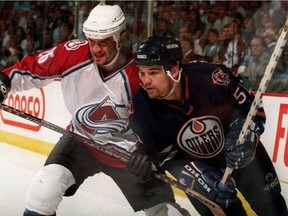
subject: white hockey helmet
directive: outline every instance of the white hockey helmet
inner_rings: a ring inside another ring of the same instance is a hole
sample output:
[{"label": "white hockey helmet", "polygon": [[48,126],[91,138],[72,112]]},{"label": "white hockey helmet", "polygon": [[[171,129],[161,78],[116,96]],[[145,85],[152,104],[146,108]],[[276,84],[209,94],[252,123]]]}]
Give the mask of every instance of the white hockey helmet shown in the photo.
[{"label": "white hockey helmet", "polygon": [[92,10],[89,15],[87,19],[83,24],[83,31],[85,35],[87,38],[96,39],[104,39],[113,36],[114,41],[118,44],[118,42],[120,38],[120,34],[125,30],[126,30],[126,20],[123,12],[121,8],[117,5],[106,5],[102,3],[100,3],[94,8]]}]

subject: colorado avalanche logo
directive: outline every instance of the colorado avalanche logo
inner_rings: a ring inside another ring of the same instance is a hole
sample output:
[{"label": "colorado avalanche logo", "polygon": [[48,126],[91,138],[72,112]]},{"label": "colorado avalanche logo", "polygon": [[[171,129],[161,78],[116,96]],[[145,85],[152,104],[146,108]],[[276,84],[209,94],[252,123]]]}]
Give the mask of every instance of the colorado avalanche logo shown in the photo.
[{"label": "colorado avalanche logo", "polygon": [[128,127],[127,112],[125,106],[117,105],[107,97],[101,102],[99,103],[88,104],[77,111],[74,119],[79,127],[87,133],[94,135],[99,135],[108,133],[114,136],[125,133]]},{"label": "colorado avalanche logo", "polygon": [[230,82],[229,75],[221,70],[220,68],[217,68],[213,71],[212,76],[213,82],[214,84],[223,85],[227,86],[229,83]]},{"label": "colorado avalanche logo", "polygon": [[200,158],[208,158],[212,157],[216,155],[223,149],[224,143],[224,135],[222,127],[220,121],[217,117],[213,116],[203,116],[205,117],[194,118],[189,120],[181,129],[177,139],[178,145],[186,152],[193,156]]},{"label": "colorado avalanche logo", "polygon": [[87,44],[89,42],[85,40],[75,39],[70,41],[69,41],[65,44],[65,48],[68,50],[75,50],[79,48],[81,46],[83,46]]}]

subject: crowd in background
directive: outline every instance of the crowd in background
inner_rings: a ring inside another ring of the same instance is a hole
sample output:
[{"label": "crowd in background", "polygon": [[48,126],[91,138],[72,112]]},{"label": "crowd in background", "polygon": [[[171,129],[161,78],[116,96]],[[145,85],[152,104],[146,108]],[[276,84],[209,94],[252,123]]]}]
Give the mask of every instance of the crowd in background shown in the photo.
[{"label": "crowd in background", "polygon": [[[257,90],[259,83],[268,64],[281,30],[287,18],[288,2],[284,1],[232,1],[153,1],[153,35],[165,36],[170,35],[180,39],[184,56],[183,63],[195,60],[205,61],[224,64],[240,77],[250,90]],[[100,2],[94,1],[81,1],[77,13],[77,19],[75,19],[75,1],[0,1],[0,42],[1,46],[0,55],[0,70],[13,64],[16,60],[20,60],[26,55],[33,54],[74,38],[84,38],[82,31],[82,24],[92,8]],[[123,9],[127,18],[127,44],[134,52],[147,35],[147,1],[105,1],[109,4],[118,3]],[[268,88],[268,92],[288,93],[288,48],[285,47]]]}]

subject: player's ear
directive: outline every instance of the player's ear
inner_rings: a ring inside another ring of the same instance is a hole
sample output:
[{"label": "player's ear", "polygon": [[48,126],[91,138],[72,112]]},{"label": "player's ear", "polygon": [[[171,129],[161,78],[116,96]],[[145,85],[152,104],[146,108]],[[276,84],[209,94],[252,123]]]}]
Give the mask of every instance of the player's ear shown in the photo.
[{"label": "player's ear", "polygon": [[173,78],[177,79],[179,75],[179,70],[180,70],[178,66],[179,65],[173,65],[175,66],[171,66],[171,73],[173,77]]},{"label": "player's ear", "polygon": [[123,46],[125,44],[126,36],[126,31],[124,31],[120,34],[120,38],[118,44],[119,48]]}]

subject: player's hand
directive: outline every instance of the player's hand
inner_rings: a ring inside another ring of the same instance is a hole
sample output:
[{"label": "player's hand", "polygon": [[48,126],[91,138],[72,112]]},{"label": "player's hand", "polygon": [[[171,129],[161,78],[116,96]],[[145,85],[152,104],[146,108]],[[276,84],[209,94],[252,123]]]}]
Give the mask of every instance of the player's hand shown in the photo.
[{"label": "player's hand", "polygon": [[222,178],[223,174],[222,172],[211,167],[202,162],[195,161],[189,163],[185,165],[181,172],[180,176],[178,176],[178,181],[187,186],[206,197],[212,201],[223,207],[227,207],[233,202],[237,199],[237,191],[235,187],[235,182],[231,178],[227,183],[227,190],[223,191],[219,190],[217,187]]},{"label": "player's hand", "polygon": [[151,180],[153,177],[153,172],[157,171],[158,167],[157,162],[152,160],[148,155],[140,153],[141,152],[135,151],[132,153],[127,166],[126,169],[131,176],[137,181],[141,183]]},{"label": "player's hand", "polygon": [[1,72],[0,73],[0,103],[2,103],[7,97],[9,90],[10,92],[11,85],[11,81],[9,77],[5,74]]},{"label": "player's hand", "polygon": [[239,136],[244,123],[245,119],[241,119],[236,121],[230,126],[230,130],[225,137],[225,141],[224,148],[226,152],[226,160],[227,166],[233,169],[240,169],[245,167],[250,164],[250,162],[254,159],[257,146],[258,142],[259,142],[259,138],[263,125],[261,124],[259,120],[257,123],[253,123],[248,132],[245,138],[245,139],[244,143],[237,145],[235,145]]}]

